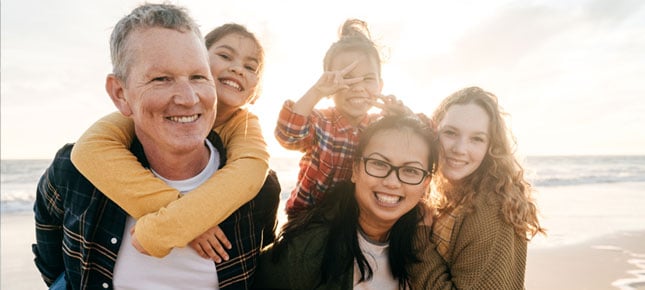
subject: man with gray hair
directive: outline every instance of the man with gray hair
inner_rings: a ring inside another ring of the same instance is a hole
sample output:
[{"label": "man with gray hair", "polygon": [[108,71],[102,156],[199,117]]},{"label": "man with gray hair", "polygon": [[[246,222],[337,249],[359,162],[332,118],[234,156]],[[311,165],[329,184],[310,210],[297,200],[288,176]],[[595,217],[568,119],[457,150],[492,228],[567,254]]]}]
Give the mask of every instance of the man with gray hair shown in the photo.
[{"label": "man with gray hair", "polygon": [[[34,208],[36,223],[36,242],[33,246],[36,264],[46,284],[54,289],[151,289],[242,289],[250,287],[262,237],[253,221],[256,198],[240,208],[221,224],[228,238],[236,242],[228,263],[221,267],[209,259],[202,258],[191,248],[175,248],[164,258],[155,258],[138,252],[131,244],[134,219],[97,189],[69,161],[73,144],[67,144],[60,149],[50,166],[39,180]],[[105,86],[108,94],[121,113],[133,119],[136,136],[130,149],[142,164],[167,183],[183,192],[196,188],[226,163],[226,152],[218,135],[211,131],[216,115],[217,100],[213,78],[210,71],[207,51],[198,27],[184,9],[170,4],[143,4],[117,22],[110,39],[113,73],[108,75]]]}]

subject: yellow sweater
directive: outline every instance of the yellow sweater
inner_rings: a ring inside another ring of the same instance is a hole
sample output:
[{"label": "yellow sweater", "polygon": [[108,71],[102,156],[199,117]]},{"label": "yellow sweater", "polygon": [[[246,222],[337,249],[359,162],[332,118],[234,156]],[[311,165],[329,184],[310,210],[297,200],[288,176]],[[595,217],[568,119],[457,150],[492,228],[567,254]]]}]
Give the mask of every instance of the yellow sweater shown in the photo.
[{"label": "yellow sweater", "polygon": [[258,193],[264,182],[268,171],[269,154],[261,130],[258,118],[247,110],[240,110],[225,123],[213,129],[221,136],[227,152],[227,164],[219,170],[206,182],[180,199],[179,191],[167,185],[142,166],[128,149],[134,135],[134,126],[132,120],[117,112],[104,117],[91,126],[81,137],[74,146],[71,157],[73,163],[82,174],[97,188],[137,220],[136,228],[137,238],[143,248],[156,257],[162,257],[168,254],[172,248],[185,246],[196,237],[224,220]]},{"label": "yellow sweater", "polygon": [[422,247],[421,262],[414,265],[411,272],[412,282],[412,289],[488,289],[493,290],[524,289],[524,283],[527,248],[527,240],[518,236],[511,225],[504,221],[501,211],[501,205],[485,194],[481,194],[475,198],[475,208],[474,212],[458,213],[455,218],[451,233],[448,237],[444,237],[448,244],[444,257],[437,249],[437,235],[433,235],[429,242],[430,245]]}]

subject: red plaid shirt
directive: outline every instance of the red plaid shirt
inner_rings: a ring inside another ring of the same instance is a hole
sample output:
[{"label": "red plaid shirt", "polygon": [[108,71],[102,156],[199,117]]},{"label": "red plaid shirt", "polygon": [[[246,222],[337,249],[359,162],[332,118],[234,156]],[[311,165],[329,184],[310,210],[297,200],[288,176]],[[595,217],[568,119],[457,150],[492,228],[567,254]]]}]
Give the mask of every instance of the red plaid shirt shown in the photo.
[{"label": "red plaid shirt", "polygon": [[371,114],[362,119],[357,127],[352,126],[334,107],[320,110],[314,110],[308,117],[294,113],[292,109],[294,102],[289,100],[284,103],[280,112],[275,134],[277,141],[285,148],[291,150],[298,150],[305,153],[299,162],[300,169],[296,186],[291,193],[286,205],[287,214],[291,216],[295,212],[308,208],[320,200],[326,191],[336,182],[349,179],[352,172],[352,158],[358,141],[359,135],[368,125],[379,118],[381,114]]}]

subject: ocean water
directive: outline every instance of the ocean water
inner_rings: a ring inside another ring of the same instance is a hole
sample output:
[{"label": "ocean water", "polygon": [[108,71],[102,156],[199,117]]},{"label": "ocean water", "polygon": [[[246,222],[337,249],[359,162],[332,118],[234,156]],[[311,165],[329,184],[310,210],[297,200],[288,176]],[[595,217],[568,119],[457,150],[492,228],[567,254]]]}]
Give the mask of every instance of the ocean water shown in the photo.
[{"label": "ocean water", "polygon": [[[526,176],[538,190],[553,187],[565,187],[584,186],[600,184],[635,183],[645,183],[645,156],[540,156],[538,157],[528,157],[523,161],[526,171]],[[31,211],[35,198],[36,185],[40,177],[52,160],[1,160],[0,190],[1,208],[2,212]],[[277,171],[283,190],[282,197],[287,198],[296,181],[298,170],[298,158],[282,158],[278,157],[271,160],[271,167]]]}]

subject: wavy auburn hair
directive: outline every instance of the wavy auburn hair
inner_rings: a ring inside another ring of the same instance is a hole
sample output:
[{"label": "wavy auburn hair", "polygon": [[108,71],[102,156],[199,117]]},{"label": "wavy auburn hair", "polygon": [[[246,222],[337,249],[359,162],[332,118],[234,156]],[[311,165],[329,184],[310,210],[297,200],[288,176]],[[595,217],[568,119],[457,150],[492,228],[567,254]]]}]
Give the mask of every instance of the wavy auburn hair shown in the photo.
[{"label": "wavy auburn hair", "polygon": [[473,211],[473,201],[476,194],[490,194],[501,203],[501,211],[506,222],[512,225],[517,235],[527,240],[539,233],[545,233],[545,229],[540,226],[537,207],[532,195],[532,186],[524,177],[524,169],[514,154],[516,139],[506,125],[504,118],[507,114],[499,106],[497,96],[478,87],[467,87],[452,94],[443,100],[434,112],[432,118],[435,124],[439,124],[451,106],[456,105],[474,104],[482,108],[490,118],[489,129],[489,146],[486,154],[478,169],[457,183],[451,182],[441,175],[441,171],[433,180],[434,186],[432,202],[440,216],[450,213],[461,205],[465,211]]}]

